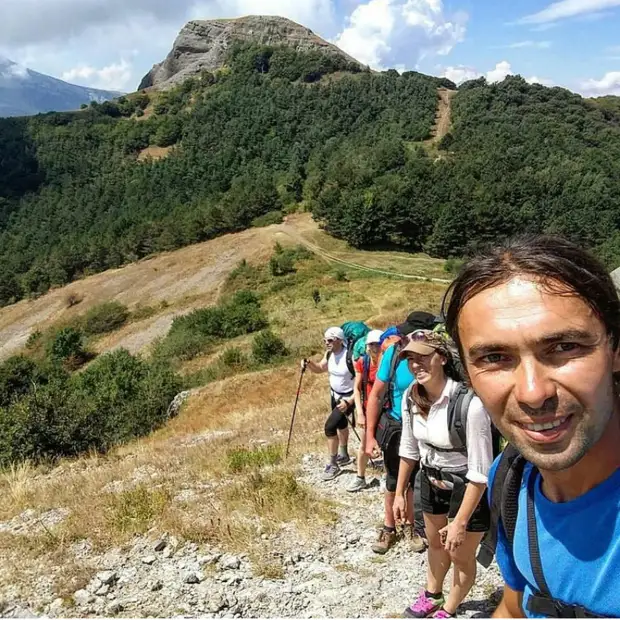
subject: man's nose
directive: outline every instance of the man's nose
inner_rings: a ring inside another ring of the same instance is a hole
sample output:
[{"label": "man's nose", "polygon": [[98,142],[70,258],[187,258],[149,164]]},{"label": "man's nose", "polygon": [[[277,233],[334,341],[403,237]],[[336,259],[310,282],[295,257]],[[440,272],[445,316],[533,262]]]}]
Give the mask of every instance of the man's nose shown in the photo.
[{"label": "man's nose", "polygon": [[555,399],[557,395],[556,385],[552,380],[548,369],[545,365],[540,363],[535,357],[522,359],[515,371],[515,382],[514,391],[517,401],[531,409],[542,409],[550,399]]}]

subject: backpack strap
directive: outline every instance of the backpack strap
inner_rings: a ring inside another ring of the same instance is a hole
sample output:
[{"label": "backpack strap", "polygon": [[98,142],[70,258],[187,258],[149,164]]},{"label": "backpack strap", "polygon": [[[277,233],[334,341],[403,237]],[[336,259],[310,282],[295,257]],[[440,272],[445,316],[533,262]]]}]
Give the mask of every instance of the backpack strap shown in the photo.
[{"label": "backpack strap", "polygon": [[538,476],[538,472],[535,468],[531,473],[528,480],[527,499],[528,550],[532,571],[538,590],[533,592],[528,599],[527,610],[538,616],[545,616],[551,618],[589,618],[604,617],[578,605],[568,604],[558,599],[553,598],[544,575],[541,558],[534,502],[536,481]]},{"label": "backpack strap", "polygon": [[451,441],[453,448],[449,450],[439,450],[442,451],[459,452],[463,454],[467,454],[467,445],[466,434],[468,410],[475,395],[473,391],[469,389],[462,383],[451,397],[448,407],[448,425]]},{"label": "backpack strap", "polygon": [[353,359],[353,353],[354,343],[348,340],[347,344],[346,357],[346,362],[347,366],[352,378],[356,377],[355,376],[355,371]]},{"label": "backpack strap", "polygon": [[518,511],[518,505],[521,482],[526,461],[514,446],[509,444],[502,453],[496,469],[492,487],[490,491],[490,527],[483,539],[477,558],[479,563],[485,568],[489,567],[495,555],[498,537],[498,529],[501,522],[510,546],[513,543]]},{"label": "backpack strap", "polygon": [[365,413],[366,407],[367,393],[367,388],[369,380],[370,368],[370,357],[367,353],[362,356],[363,365],[362,376],[361,397],[362,409]]},{"label": "backpack strap", "polygon": [[402,347],[402,343],[400,340],[390,347],[393,351],[393,355],[391,360],[388,383],[388,387],[384,393],[381,404],[380,411],[389,406],[394,402],[393,394],[394,388],[394,383],[397,366],[400,361],[400,354]]}]

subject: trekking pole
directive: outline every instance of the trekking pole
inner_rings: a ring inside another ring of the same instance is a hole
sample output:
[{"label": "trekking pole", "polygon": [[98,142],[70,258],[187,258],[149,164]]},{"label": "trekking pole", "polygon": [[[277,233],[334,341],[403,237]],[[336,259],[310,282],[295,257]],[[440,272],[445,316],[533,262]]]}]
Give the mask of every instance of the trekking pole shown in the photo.
[{"label": "trekking pole", "polygon": [[297,393],[293,410],[291,420],[288,438],[285,456],[285,460],[288,458],[293,429],[296,412],[300,395],[303,377],[306,370],[306,365],[305,363],[301,371]]},{"label": "trekking pole", "polygon": [[[350,426],[354,433],[361,445],[361,438],[351,420],[347,414],[345,414],[345,417]],[[376,465],[372,458],[369,455],[369,460],[373,468],[376,468]]]}]

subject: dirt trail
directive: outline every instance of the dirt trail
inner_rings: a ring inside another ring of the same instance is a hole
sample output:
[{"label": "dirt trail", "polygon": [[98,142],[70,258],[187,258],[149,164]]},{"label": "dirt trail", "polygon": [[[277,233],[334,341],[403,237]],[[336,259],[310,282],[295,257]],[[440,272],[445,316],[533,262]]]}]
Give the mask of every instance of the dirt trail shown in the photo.
[{"label": "dirt trail", "polygon": [[446,136],[450,129],[451,125],[451,101],[458,91],[449,90],[445,88],[438,88],[439,99],[435,125],[432,131],[433,137],[431,141],[436,144],[437,144]]}]

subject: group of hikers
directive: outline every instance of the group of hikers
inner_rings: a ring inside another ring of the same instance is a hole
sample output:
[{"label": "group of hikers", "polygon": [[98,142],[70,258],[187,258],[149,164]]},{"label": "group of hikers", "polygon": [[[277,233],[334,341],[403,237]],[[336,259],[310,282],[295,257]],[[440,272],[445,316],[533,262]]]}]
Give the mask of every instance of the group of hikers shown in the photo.
[{"label": "group of hikers", "polygon": [[[503,597],[493,617],[538,617],[567,618],[620,617],[620,301],[612,280],[602,265],[587,251],[559,237],[533,236],[514,239],[485,251],[465,264],[446,294],[439,315],[414,310],[403,323],[387,330],[371,330],[354,342],[347,331],[351,324],[327,329],[324,336],[325,353],[320,361],[302,360],[302,372],[329,373],[331,412],[325,424],[329,459],[322,476],[325,481],[335,480],[352,461],[348,449],[350,427],[360,438],[355,478],[347,490],[354,493],[365,489],[368,459],[381,460],[385,471],[384,524],[371,550],[384,555],[402,538],[413,552],[428,554],[426,586],[403,612],[409,618],[452,618],[475,584],[478,561],[487,568],[495,556],[505,582]],[[450,590],[444,595],[444,580],[452,567]]]}]

